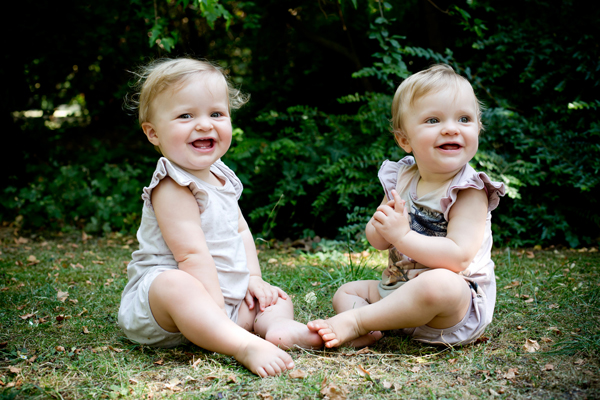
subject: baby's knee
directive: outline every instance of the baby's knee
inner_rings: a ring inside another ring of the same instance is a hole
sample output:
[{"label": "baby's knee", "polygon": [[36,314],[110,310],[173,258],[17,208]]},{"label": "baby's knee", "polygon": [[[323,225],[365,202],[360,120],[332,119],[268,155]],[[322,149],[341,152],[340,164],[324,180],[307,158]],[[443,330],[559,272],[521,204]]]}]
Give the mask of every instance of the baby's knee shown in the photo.
[{"label": "baby's knee", "polygon": [[431,305],[442,304],[446,304],[461,300],[464,296],[468,287],[466,281],[456,273],[446,270],[439,269],[439,270],[428,271],[428,274],[423,274],[419,291],[423,302]]}]

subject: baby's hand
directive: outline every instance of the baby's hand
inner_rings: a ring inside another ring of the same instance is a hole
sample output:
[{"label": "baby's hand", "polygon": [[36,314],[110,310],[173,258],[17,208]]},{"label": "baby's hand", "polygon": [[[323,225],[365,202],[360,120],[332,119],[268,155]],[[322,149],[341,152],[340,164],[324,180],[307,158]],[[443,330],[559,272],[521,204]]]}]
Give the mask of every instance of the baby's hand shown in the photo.
[{"label": "baby's hand", "polygon": [[388,242],[392,244],[396,243],[410,232],[410,227],[407,208],[405,206],[405,201],[401,199],[396,190],[392,190],[392,194],[393,198],[384,205],[380,205],[373,216],[373,225],[379,234]]},{"label": "baby's hand", "polygon": [[251,310],[255,308],[255,299],[258,300],[258,304],[261,311],[263,311],[268,307],[277,303],[279,297],[287,300],[288,296],[283,290],[264,281],[261,277],[251,275],[245,300]]}]

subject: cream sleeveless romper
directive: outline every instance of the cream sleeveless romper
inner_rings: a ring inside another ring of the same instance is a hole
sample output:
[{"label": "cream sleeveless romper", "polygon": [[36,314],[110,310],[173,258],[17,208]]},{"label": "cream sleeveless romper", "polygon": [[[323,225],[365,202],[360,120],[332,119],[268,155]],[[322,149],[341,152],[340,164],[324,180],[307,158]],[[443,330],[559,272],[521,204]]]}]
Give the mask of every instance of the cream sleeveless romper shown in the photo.
[{"label": "cream sleeveless romper", "polygon": [[148,300],[148,291],[154,279],[165,270],[177,269],[178,265],[163,238],[155,216],[151,201],[151,192],[164,177],[168,176],[179,185],[188,187],[194,196],[199,206],[202,227],[210,253],[215,261],[220,286],[224,297],[226,310],[231,320],[237,321],[238,311],[248,288],[249,276],[244,245],[238,230],[238,200],[241,195],[243,187],[236,175],[220,159],[211,166],[211,172],[226,183],[223,187],[214,186],[197,178],[163,157],[158,160],[157,166],[149,186],[143,189],[142,198],[144,202],[141,224],[137,233],[139,249],[132,254],[132,259],[127,268],[129,281],[122,294],[118,318],[118,323],[129,339],[149,346],[172,347],[188,342],[181,333],[171,333],[161,328],[153,317]]}]

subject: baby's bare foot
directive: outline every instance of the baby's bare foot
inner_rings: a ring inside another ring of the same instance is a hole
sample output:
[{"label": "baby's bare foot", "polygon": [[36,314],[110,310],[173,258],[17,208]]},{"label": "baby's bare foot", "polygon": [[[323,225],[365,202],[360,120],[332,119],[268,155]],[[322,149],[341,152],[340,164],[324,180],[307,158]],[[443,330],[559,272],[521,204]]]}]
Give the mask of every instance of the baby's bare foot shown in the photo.
[{"label": "baby's bare foot", "polygon": [[371,345],[379,340],[383,337],[383,333],[379,331],[373,331],[366,334],[346,343],[349,346],[357,348],[362,348]]},{"label": "baby's bare foot", "polygon": [[323,341],[318,333],[313,331],[309,330],[307,326],[297,321],[282,318],[276,322],[272,323],[265,335],[265,339],[281,348],[288,349],[296,347],[307,349],[314,349],[323,347]]},{"label": "baby's bare foot", "polygon": [[294,368],[294,363],[290,355],[285,352],[274,345],[262,339],[255,337],[248,342],[245,346],[241,346],[238,353],[234,355],[236,359],[254,373],[264,378],[268,376],[274,376],[279,375],[283,372]]},{"label": "baby's bare foot", "polygon": [[330,348],[339,346],[345,342],[353,341],[350,345],[357,347],[364,347],[380,339],[383,335],[379,332],[368,333],[362,331],[355,317],[350,312],[345,312],[326,320],[318,320],[312,321],[307,324],[308,329],[319,334],[324,342],[326,347]]}]

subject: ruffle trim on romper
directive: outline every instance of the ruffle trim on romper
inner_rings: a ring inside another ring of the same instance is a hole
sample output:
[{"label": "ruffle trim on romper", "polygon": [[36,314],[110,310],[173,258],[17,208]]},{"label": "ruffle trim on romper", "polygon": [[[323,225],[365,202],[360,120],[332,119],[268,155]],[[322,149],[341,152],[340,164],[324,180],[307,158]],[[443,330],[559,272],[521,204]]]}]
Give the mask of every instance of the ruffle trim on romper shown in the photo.
[{"label": "ruffle trim on romper", "polygon": [[505,185],[500,182],[494,182],[483,172],[476,172],[468,163],[455,177],[451,183],[448,195],[440,200],[441,208],[444,214],[444,218],[448,221],[448,215],[452,205],[456,202],[457,196],[460,190],[471,188],[479,190],[485,190],[488,198],[488,213],[497,208],[501,196],[505,196]]},{"label": "ruffle trim on romper", "polygon": [[[483,172],[477,172],[468,164],[453,178],[448,195],[440,200],[441,209],[444,214],[444,218],[448,221],[448,215],[452,205],[456,202],[458,191],[469,188],[474,188],[480,190],[485,190],[488,197],[488,211],[491,212],[498,206],[500,197],[505,195],[505,185],[500,182],[494,182]],[[400,169],[411,167],[417,163],[412,156],[407,156],[397,162],[385,160],[379,170],[378,176],[388,199],[392,198],[391,192],[396,186]]]},{"label": "ruffle trim on romper", "polygon": [[[151,195],[152,191],[159,183],[163,179],[168,176],[179,185],[190,189],[195,198],[201,213],[204,211],[208,197],[208,193],[195,182],[197,178],[162,156],[157,162],[157,166],[150,183],[148,187],[144,187],[141,198],[144,202],[144,206],[152,208]],[[210,168],[211,172],[215,173],[217,176],[225,178],[225,180],[231,182],[238,200],[242,194],[243,186],[241,182],[234,172],[219,159]]]},{"label": "ruffle trim on romper", "polygon": [[410,167],[415,164],[414,157],[408,156],[400,160],[401,161],[394,162],[387,160],[384,161],[378,172],[378,176],[388,200],[394,199],[391,193],[396,187],[397,179],[400,168],[405,167]]}]

